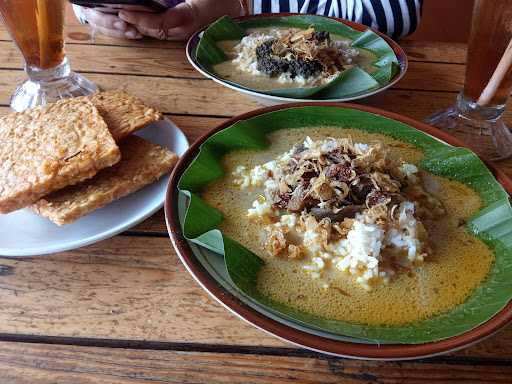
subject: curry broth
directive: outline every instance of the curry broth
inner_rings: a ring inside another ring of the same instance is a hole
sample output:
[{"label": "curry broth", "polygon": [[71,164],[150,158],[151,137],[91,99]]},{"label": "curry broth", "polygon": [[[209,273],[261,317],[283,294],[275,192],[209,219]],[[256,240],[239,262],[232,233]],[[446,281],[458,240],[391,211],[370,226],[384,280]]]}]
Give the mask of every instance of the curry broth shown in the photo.
[{"label": "curry broth", "polygon": [[[226,41],[221,41],[216,44],[224,51],[230,59],[221,63],[217,64],[213,66],[213,71],[222,78],[251,89],[260,90],[302,88],[313,87],[310,85],[303,86],[294,82],[286,83],[281,83],[274,79],[263,74],[256,75],[240,70],[236,64],[232,63],[232,59],[236,56],[234,47],[241,42],[238,40],[230,40]],[[354,60],[354,65],[359,66],[370,74],[377,69],[371,64],[376,60],[376,55],[369,51],[364,49],[358,48],[359,54]],[[331,35],[332,41],[349,41],[348,39],[335,35]],[[266,32],[269,28],[260,28],[256,29],[248,29],[248,33],[257,32]],[[275,28],[278,29],[287,29],[285,28]]]},{"label": "curry broth", "polygon": [[320,127],[283,130],[277,131],[269,135],[271,146],[265,151],[234,151],[223,158],[226,176],[208,186],[202,195],[207,202],[221,211],[225,218],[220,227],[223,232],[238,241],[266,261],[259,275],[258,288],[263,294],[296,309],[331,319],[374,325],[398,325],[420,320],[450,309],[466,300],[472,292],[488,275],[494,260],[494,255],[484,243],[467,232],[463,223],[481,208],[481,200],[477,193],[463,184],[433,175],[428,177],[438,188],[438,196],[447,210],[447,216],[435,222],[423,221],[428,231],[433,252],[423,265],[409,275],[400,274],[387,285],[379,286],[368,292],[355,282],[354,277],[331,268],[325,272],[322,279],[312,279],[302,268],[305,262],[298,260],[284,260],[267,255],[262,248],[262,227],[248,220],[246,216],[247,210],[263,189],[253,188],[242,190],[233,183],[234,178],[231,173],[237,165],[243,165],[250,169],[256,165],[264,163],[287,151],[295,144],[303,141],[307,135],[316,140],[331,137],[351,137],[357,142],[369,143],[382,142],[391,148],[391,155],[398,157],[409,163],[418,164],[423,156],[422,152],[413,146],[380,134],[370,134],[362,131],[349,129],[341,131],[332,127]]}]

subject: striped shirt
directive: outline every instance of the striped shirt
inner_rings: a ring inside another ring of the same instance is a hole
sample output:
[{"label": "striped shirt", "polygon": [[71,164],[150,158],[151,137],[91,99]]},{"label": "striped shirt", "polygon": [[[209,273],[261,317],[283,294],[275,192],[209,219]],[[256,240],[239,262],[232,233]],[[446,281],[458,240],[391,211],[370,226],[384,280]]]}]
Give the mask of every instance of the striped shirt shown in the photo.
[{"label": "striped shirt", "polygon": [[[423,0],[240,0],[246,3],[253,14],[286,12],[316,14],[342,18],[369,26],[395,38],[403,37],[414,32],[419,24]],[[80,7],[73,6],[76,14],[81,22],[87,22]],[[186,0],[164,0],[170,9]]]},{"label": "striped shirt", "polygon": [[287,12],[317,14],[334,17],[338,17],[353,21],[369,26],[382,32],[394,38],[399,38],[410,34],[415,31],[420,21],[421,11],[423,0],[252,0],[252,10],[253,14]]}]

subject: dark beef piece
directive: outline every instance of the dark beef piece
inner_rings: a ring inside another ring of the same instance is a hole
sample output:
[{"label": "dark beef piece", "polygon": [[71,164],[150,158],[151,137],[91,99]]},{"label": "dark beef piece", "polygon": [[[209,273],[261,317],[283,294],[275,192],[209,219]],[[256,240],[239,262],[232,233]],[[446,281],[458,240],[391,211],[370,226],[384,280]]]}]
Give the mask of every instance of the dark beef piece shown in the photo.
[{"label": "dark beef piece", "polygon": [[398,193],[388,193],[388,195],[391,199],[390,205],[392,206],[395,205],[399,205],[403,202],[405,201],[405,197]]},{"label": "dark beef piece", "polygon": [[350,185],[350,195],[353,200],[357,203],[361,203],[365,202],[367,195],[371,193],[375,189],[373,184],[371,180],[368,176],[363,175],[355,179]]},{"label": "dark beef piece", "polygon": [[318,173],[313,171],[307,171],[302,174],[302,178],[306,184],[306,185],[309,184],[310,180],[313,178],[318,177]]},{"label": "dark beef piece", "polygon": [[327,177],[333,179],[344,182],[348,182],[350,179],[352,175],[352,168],[347,164],[333,164],[327,169],[326,174]]},{"label": "dark beef piece", "polygon": [[278,198],[279,196],[279,201],[273,205],[279,209],[286,209],[290,200],[291,196],[291,194],[289,193],[279,193]]},{"label": "dark beef piece", "polygon": [[266,57],[261,59],[257,59],[257,69],[262,72],[272,77],[277,76],[283,73],[288,72],[289,66],[287,61],[277,58],[270,57]]},{"label": "dark beef piece", "polygon": [[377,205],[384,204],[388,204],[391,200],[391,198],[387,193],[380,191],[375,190],[373,191],[367,195],[366,200],[366,205],[370,208]]},{"label": "dark beef piece", "polygon": [[304,205],[305,196],[307,192],[306,188],[301,184],[299,184],[292,193],[289,201],[287,205],[287,209],[292,212],[299,212],[303,209]]},{"label": "dark beef piece", "polygon": [[319,201],[306,196],[309,190],[308,183],[300,183],[295,189],[292,193],[289,201],[287,207],[288,210],[292,212],[299,212],[306,208],[306,209],[315,205],[319,202]]},{"label": "dark beef piece", "polygon": [[274,55],[273,56],[272,47],[275,41],[276,40],[270,40],[261,44],[256,48],[257,64],[257,69],[262,72],[272,77],[288,71],[289,67],[288,62]]},{"label": "dark beef piece", "polygon": [[323,66],[321,62],[317,60],[304,60],[300,58],[289,60],[285,60],[273,54],[272,47],[276,40],[275,39],[269,40],[261,44],[256,48],[257,66],[258,70],[272,77],[279,75],[282,73],[289,72],[292,78],[293,78],[299,75],[303,76],[304,78],[308,78],[317,74],[323,70]]},{"label": "dark beef piece", "polygon": [[325,31],[318,31],[313,33],[313,38],[319,42],[325,41],[326,40],[330,40],[330,36],[329,32]]},{"label": "dark beef piece", "polygon": [[311,209],[311,214],[318,220],[328,217],[332,222],[342,222],[346,218],[354,218],[357,213],[361,212],[365,207],[361,205],[350,205],[341,208],[339,212],[335,213],[329,209],[320,208],[316,207]]},{"label": "dark beef piece", "polygon": [[371,207],[380,204],[387,204],[388,206],[401,205],[399,204],[406,200],[403,196],[397,193],[393,193],[385,192],[375,190],[366,196],[366,206]]},{"label": "dark beef piece", "polygon": [[316,75],[323,70],[323,66],[321,62],[317,60],[305,60],[301,58],[296,59],[288,61],[289,65],[288,71],[292,78],[298,76],[302,76],[307,79],[308,78]]},{"label": "dark beef piece", "polygon": [[351,153],[345,153],[340,149],[338,148],[326,154],[327,159],[335,163],[341,163],[345,162],[345,160],[343,156],[345,154],[352,158]]},{"label": "dark beef piece", "polygon": [[259,45],[256,49],[256,54],[257,58],[271,57],[273,54],[272,48],[274,43],[276,42],[276,39],[272,39],[265,42]]}]

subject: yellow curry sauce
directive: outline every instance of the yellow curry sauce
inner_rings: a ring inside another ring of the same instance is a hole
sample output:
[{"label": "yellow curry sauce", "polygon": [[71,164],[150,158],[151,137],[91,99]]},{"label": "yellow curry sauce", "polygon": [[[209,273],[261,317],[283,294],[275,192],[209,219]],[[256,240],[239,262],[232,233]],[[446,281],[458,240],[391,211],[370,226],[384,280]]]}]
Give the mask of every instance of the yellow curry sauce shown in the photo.
[{"label": "yellow curry sauce", "polygon": [[302,268],[304,261],[275,258],[265,253],[262,246],[262,228],[247,218],[247,210],[256,197],[261,193],[261,189],[242,190],[234,184],[231,173],[237,165],[243,165],[250,169],[256,165],[272,160],[309,136],[314,140],[330,137],[351,137],[356,142],[372,144],[379,141],[391,148],[391,154],[409,163],[418,164],[423,156],[422,152],[413,146],[380,134],[372,134],[352,129],[341,130],[333,127],[318,127],[275,131],[269,137],[272,146],[263,151],[237,151],[226,155],[223,161],[226,171],[226,176],[207,187],[202,196],[207,202],[221,211],[225,217],[220,229],[266,261],[259,275],[257,288],[265,295],[296,309],[327,318],[372,325],[398,325],[420,320],[450,309],[466,300],[472,292],[488,275],[494,260],[494,255],[484,243],[467,232],[464,224],[481,206],[481,200],[477,193],[463,184],[433,175],[428,177],[439,187],[435,194],[442,202],[448,213],[445,217],[435,222],[425,222],[433,252],[423,265],[409,274],[399,274],[387,285],[380,285],[369,291],[360,287],[350,275],[331,269],[319,279],[312,279]]}]

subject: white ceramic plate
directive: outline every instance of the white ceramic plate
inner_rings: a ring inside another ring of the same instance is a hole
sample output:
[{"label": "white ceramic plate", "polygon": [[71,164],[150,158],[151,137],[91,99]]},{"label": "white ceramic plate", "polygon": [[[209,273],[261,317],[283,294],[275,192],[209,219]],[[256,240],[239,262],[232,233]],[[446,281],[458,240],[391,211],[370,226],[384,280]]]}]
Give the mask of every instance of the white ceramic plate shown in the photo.
[{"label": "white ceramic plate", "polygon": [[[150,216],[163,206],[169,175],[163,177],[157,182],[144,188],[137,192],[116,201],[68,225],[60,227],[34,213],[28,209],[21,210],[5,215],[0,215],[0,256],[30,256],[47,254],[69,250],[85,246],[111,237],[139,223]],[[188,142],[182,131],[169,120],[163,120],[152,124],[137,133],[141,137],[167,148],[180,155],[184,153],[188,147]]]}]

